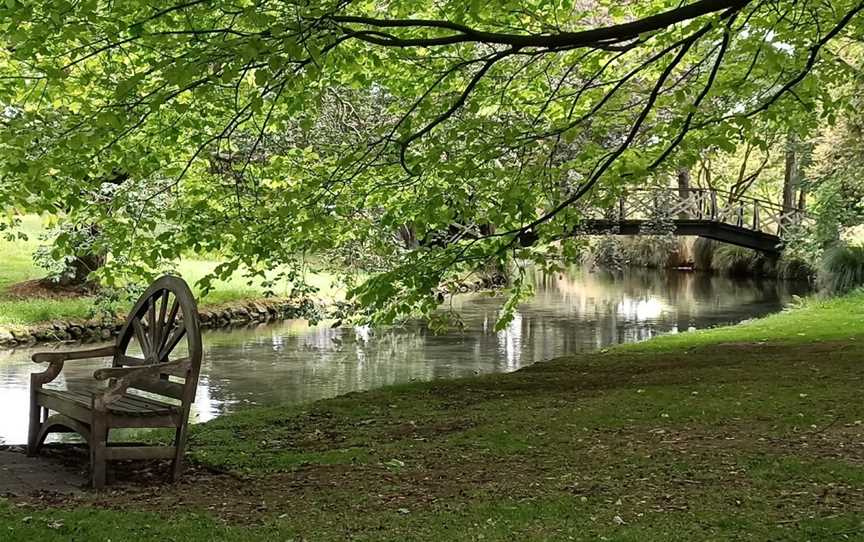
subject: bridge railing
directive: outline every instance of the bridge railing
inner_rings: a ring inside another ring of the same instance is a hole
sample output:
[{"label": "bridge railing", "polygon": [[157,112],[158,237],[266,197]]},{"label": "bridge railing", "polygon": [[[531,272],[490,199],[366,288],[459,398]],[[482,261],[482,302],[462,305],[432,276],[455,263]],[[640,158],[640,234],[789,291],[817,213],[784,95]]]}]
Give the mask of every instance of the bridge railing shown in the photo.
[{"label": "bridge railing", "polygon": [[800,225],[806,218],[805,213],[796,207],[786,208],[781,205],[762,199],[745,196],[737,196],[725,191],[696,188],[687,189],[669,188],[632,189],[619,199],[616,207],[602,210],[583,210],[589,218],[617,221],[638,220],[648,221],[691,220],[717,222],[782,237],[787,231]]}]

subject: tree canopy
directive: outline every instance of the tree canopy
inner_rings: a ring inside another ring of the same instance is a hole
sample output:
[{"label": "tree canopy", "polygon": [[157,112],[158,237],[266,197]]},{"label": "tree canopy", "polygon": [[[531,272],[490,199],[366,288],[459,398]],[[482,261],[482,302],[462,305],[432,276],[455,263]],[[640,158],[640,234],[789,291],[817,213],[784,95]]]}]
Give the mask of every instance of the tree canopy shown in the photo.
[{"label": "tree canopy", "polygon": [[[4,207],[64,213],[72,223],[89,225],[58,236],[56,251],[72,250],[76,233],[98,225],[100,249],[111,255],[103,280],[152,271],[188,251],[217,251],[227,258],[217,275],[243,268],[253,275],[277,267],[298,279],[309,265],[334,265],[349,275],[352,295],[370,318],[383,322],[438,306],[444,293],[486,267],[530,260],[549,267],[573,254],[568,241],[585,205],[610,205],[627,188],[666,180],[679,168],[692,166],[707,146],[733,151],[740,142],[763,148],[788,130],[810,130],[820,118],[829,123],[852,107],[837,88],[857,74],[841,55],[864,31],[864,1],[697,0],[693,1],[530,0],[417,2],[406,0],[325,0],[55,1],[7,0],[0,7],[0,202]],[[525,292],[517,276],[511,305]]]}]

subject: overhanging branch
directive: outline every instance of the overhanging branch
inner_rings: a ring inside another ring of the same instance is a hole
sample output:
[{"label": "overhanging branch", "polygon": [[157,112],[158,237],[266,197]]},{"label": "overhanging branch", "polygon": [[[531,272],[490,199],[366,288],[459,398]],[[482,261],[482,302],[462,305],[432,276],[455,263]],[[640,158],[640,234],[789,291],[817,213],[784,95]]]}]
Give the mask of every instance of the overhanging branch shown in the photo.
[{"label": "overhanging branch", "polygon": [[447,30],[454,33],[444,36],[403,38],[381,32],[357,33],[356,38],[387,47],[409,47],[424,46],[429,47],[470,42],[503,45],[518,48],[539,48],[552,49],[594,46],[605,47],[638,38],[642,34],[658,31],[680,23],[714,13],[742,9],[753,0],[700,0],[662,13],[630,22],[582,31],[550,34],[526,35],[491,32],[479,30],[460,24],[442,20],[414,19],[402,19],[392,20],[350,15],[333,15],[331,20],[343,25],[361,25],[374,28]]}]

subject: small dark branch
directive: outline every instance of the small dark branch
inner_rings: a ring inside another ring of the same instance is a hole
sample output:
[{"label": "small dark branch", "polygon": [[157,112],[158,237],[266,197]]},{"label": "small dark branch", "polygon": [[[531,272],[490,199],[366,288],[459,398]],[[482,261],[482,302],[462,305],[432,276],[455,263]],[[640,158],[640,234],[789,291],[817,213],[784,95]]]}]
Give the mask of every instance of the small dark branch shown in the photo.
[{"label": "small dark branch", "polygon": [[458,98],[451,106],[423,127],[400,142],[400,160],[404,169],[409,173],[413,173],[405,161],[405,155],[407,150],[411,143],[422,137],[430,132],[437,126],[449,118],[457,111],[464,106],[469,96],[473,91],[491,67],[498,61],[511,53],[512,49],[495,55],[484,63],[479,70],[475,73]]},{"label": "small dark branch", "polygon": [[658,79],[638,117],[631,128],[625,141],[614,151],[602,159],[594,169],[586,182],[570,197],[565,199],[551,210],[533,221],[525,227],[507,233],[511,235],[519,235],[533,230],[538,226],[550,220],[565,209],[581,199],[598,181],[608,169],[629,147],[635,139],[646,119],[650,113],[667,80],[674,70],[681,62],[694,43],[703,35],[710,30],[710,26],[705,26],[700,31],[695,33],[683,44],[674,58],[665,68]]},{"label": "small dark branch", "polygon": [[[710,31],[710,25],[706,25],[696,32],[672,44],[656,53],[615,82],[614,86],[586,113],[577,119],[569,122],[565,125],[546,133],[539,137],[532,135],[531,139],[555,136],[575,128],[595,115],[608,103],[624,85],[650,66],[657,62],[673,51],[685,45],[689,48],[692,44]],[[576,103],[575,99],[571,108],[571,115]],[[581,89],[576,100],[583,94]],[[597,75],[607,68],[604,66]],[[619,56],[625,53],[619,53]]]},{"label": "small dark branch", "polygon": [[202,4],[209,3],[209,0],[195,0],[179,4],[157,11],[147,18],[137,22],[136,24],[143,24],[162,17],[176,11],[184,10],[191,7]]}]

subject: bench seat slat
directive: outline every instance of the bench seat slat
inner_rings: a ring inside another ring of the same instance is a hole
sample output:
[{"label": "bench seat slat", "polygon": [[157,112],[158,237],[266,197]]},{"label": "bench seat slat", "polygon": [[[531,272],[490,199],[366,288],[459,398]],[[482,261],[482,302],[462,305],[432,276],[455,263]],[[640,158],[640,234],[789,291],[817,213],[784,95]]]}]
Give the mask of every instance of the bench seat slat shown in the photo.
[{"label": "bench seat slat", "polygon": [[[139,416],[152,416],[178,413],[180,407],[148,398],[128,394],[108,405],[108,411],[115,414]],[[40,389],[38,393],[43,396],[52,397],[61,401],[66,401],[89,409],[91,406],[92,396],[89,392],[77,390]]]}]

